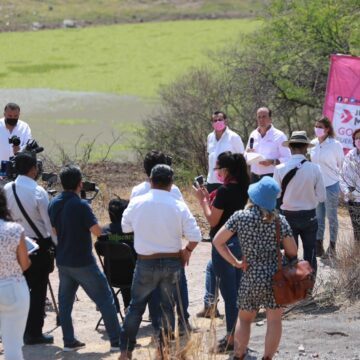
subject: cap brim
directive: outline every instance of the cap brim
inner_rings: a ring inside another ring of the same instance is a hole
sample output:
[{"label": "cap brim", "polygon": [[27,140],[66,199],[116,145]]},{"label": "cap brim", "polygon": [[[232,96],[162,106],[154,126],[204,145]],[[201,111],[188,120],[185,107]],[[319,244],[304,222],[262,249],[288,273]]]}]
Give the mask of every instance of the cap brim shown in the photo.
[{"label": "cap brim", "polygon": [[289,147],[289,144],[296,144],[294,143],[308,145],[308,147],[314,147],[315,145],[310,142],[308,143],[296,141],[286,141],[282,143],[282,146],[287,147]]}]

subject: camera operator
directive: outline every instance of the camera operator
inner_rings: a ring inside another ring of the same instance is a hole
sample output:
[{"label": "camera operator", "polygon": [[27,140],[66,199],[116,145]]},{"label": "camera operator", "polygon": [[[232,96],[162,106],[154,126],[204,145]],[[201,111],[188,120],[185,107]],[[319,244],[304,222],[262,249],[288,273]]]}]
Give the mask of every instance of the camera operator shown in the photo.
[{"label": "camera operator", "polygon": [[4,160],[8,161],[10,157],[14,156],[17,153],[22,150],[29,139],[31,139],[31,131],[29,125],[23,121],[19,119],[20,113],[20,108],[18,104],[12,103],[8,103],[4,109],[4,118],[0,119],[0,161]]},{"label": "camera operator", "polygon": [[43,188],[36,183],[38,172],[37,163],[35,154],[28,152],[19,152],[15,158],[15,167],[18,174],[16,180],[5,185],[4,189],[13,219],[19,223],[24,227],[26,236],[35,239],[40,248],[35,254],[30,256],[32,265],[24,274],[30,290],[30,307],[24,337],[24,342],[28,345],[53,343],[53,336],[42,334],[42,329],[44,324],[45,304],[49,275],[53,270],[54,263],[52,249],[53,245],[51,237],[51,225],[47,210],[49,202],[48,195],[44,188]]}]

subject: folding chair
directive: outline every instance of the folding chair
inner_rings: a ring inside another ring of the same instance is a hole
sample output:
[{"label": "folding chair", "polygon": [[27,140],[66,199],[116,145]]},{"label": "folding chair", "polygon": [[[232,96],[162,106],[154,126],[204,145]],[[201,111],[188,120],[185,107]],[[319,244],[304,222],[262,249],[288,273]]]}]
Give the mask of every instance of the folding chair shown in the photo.
[{"label": "folding chair", "polygon": [[[121,290],[126,289],[131,289],[133,273],[135,268],[136,261],[135,252],[126,242],[102,241],[98,239],[95,243],[95,249],[110,287],[114,296],[114,300],[118,303],[118,295]],[[126,271],[131,274],[125,282],[117,276],[122,263],[126,263]],[[124,320],[119,304],[118,309],[121,319]],[[95,329],[96,331],[101,322],[102,318],[101,317],[98,322]],[[115,292],[114,288],[119,289]]]}]

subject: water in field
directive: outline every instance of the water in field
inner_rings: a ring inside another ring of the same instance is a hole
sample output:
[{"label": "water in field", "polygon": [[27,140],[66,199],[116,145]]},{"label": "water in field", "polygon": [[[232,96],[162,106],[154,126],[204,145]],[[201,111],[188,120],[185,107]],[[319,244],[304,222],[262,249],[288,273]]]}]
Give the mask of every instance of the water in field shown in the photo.
[{"label": "water in field", "polygon": [[9,90],[0,90],[0,106],[4,107],[7,102],[16,102],[21,108],[20,118],[30,125],[33,137],[45,148],[45,153],[55,158],[59,157],[61,147],[71,156],[80,156],[84,148],[85,144],[95,140],[94,149],[92,155],[92,159],[101,159],[106,152],[109,144],[119,137],[111,152],[111,158],[115,160],[124,160],[131,159],[133,155],[132,145],[138,136],[137,131],[141,125],[143,119],[155,110],[156,103],[147,102],[139,98],[128,96],[121,96],[114,94],[83,92],[60,91],[45,89],[13,89]]}]

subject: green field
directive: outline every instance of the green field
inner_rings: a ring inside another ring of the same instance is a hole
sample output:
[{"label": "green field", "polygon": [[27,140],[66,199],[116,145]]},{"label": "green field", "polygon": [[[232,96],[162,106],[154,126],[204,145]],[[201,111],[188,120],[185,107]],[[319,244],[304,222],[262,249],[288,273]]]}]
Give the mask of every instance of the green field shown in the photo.
[{"label": "green field", "polygon": [[247,34],[260,26],[260,21],[245,19],[235,19],[233,20],[215,20],[160,22],[136,24],[129,24],[73,29],[52,30],[33,32],[0,33],[0,88],[47,88],[65,90],[105,92],[139,96],[145,98],[155,98],[160,85],[167,84],[193,66],[208,63],[207,53],[224,47],[238,38],[240,34]]},{"label": "green field", "polygon": [[82,26],[130,22],[139,22],[192,19],[237,18],[252,17],[263,10],[266,0],[174,0],[170,1],[164,0],[45,0],[0,0],[0,31],[31,30],[33,22],[37,22],[48,28],[61,27],[64,19],[71,19],[76,21]]}]

